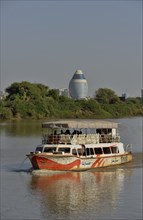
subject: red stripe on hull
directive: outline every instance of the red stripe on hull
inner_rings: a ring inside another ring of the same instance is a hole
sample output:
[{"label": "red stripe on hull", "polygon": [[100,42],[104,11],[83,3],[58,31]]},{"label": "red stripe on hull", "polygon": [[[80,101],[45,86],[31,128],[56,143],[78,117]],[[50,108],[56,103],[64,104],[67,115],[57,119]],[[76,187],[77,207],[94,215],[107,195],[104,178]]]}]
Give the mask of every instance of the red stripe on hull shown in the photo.
[{"label": "red stripe on hull", "polygon": [[33,156],[31,160],[33,167],[33,168],[38,169],[56,170],[69,170],[73,168],[74,167],[75,167],[79,168],[80,164],[80,159],[76,159],[76,160],[68,164],[61,164],[51,160],[50,159],[37,156]]},{"label": "red stripe on hull", "polygon": [[101,163],[103,160],[103,158],[97,158],[95,162],[92,164],[91,168],[98,167],[99,167]]}]

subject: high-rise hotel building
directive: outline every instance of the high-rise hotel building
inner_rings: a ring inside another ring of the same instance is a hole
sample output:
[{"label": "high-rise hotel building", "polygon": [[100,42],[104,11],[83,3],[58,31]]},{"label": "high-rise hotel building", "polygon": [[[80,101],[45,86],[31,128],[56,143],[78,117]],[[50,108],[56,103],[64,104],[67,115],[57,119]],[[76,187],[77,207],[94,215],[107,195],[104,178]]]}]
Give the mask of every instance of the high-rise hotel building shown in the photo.
[{"label": "high-rise hotel building", "polygon": [[82,99],[86,99],[88,95],[88,86],[87,81],[82,71],[81,70],[77,70],[74,74],[71,80],[70,79],[69,88],[69,93],[71,97],[72,98],[76,100]]}]

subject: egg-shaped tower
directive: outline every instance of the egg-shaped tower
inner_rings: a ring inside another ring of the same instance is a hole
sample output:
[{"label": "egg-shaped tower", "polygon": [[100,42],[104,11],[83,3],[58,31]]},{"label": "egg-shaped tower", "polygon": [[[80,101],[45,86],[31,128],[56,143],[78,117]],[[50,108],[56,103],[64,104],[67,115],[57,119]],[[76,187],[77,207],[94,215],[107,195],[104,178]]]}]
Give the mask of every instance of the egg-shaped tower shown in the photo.
[{"label": "egg-shaped tower", "polygon": [[82,71],[81,70],[77,70],[74,74],[71,80],[70,81],[69,86],[69,90],[70,96],[74,99],[78,100],[79,99],[83,99],[87,98],[88,92],[88,86],[87,81]]}]

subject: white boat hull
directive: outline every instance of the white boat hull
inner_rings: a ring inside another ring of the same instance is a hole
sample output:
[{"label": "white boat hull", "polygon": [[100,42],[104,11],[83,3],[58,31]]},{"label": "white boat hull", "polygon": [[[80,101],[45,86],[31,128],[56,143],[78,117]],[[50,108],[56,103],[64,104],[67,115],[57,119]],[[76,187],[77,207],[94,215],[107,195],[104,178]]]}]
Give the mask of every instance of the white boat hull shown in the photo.
[{"label": "white boat hull", "polygon": [[74,171],[79,171],[93,169],[101,167],[105,167],[110,166],[117,165],[121,164],[126,163],[132,160],[132,154],[130,153],[125,153],[125,154],[108,156],[84,157],[69,156],[61,155],[47,155],[43,153],[39,154],[31,154],[27,155],[29,158],[32,164],[34,169],[54,170],[65,171],[71,170]]}]

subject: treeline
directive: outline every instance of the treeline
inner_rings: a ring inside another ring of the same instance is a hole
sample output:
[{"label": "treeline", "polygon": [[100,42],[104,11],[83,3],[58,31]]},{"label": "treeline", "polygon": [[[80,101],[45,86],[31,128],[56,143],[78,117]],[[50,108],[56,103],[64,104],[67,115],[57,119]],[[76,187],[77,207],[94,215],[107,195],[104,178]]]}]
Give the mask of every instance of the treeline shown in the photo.
[{"label": "treeline", "polygon": [[121,101],[114,91],[110,89],[106,88],[102,88],[98,89],[95,93],[95,98],[84,100],[74,100],[70,98],[59,95],[57,91],[53,89],[49,89],[49,87],[42,84],[32,83],[24,81],[26,82],[16,83],[11,84],[6,90],[7,96],[3,99],[0,100],[0,119],[29,119],[27,118],[36,119],[45,119],[66,118],[106,118],[127,117],[143,115],[143,105],[140,97],[132,98],[128,98],[124,101]]}]

